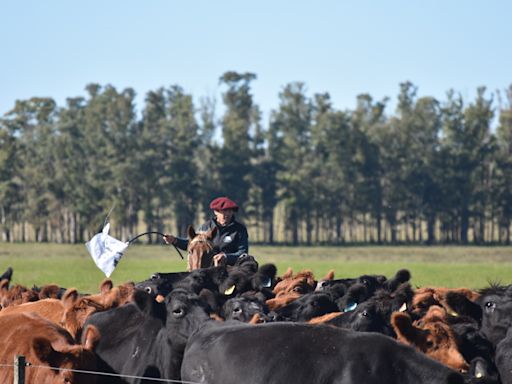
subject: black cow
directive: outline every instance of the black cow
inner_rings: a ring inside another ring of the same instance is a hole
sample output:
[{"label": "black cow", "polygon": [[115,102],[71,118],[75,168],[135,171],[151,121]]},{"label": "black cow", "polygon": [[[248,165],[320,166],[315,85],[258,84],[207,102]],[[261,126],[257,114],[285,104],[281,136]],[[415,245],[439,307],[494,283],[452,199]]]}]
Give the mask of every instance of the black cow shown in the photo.
[{"label": "black cow", "polygon": [[190,339],[185,350],[181,371],[183,380],[197,383],[220,384],[268,384],[297,383],[390,384],[434,384],[454,383],[461,384],[465,381],[461,375],[407,346],[400,344],[391,338],[376,333],[360,333],[327,326],[298,323],[269,323],[257,326],[228,324],[204,327]]},{"label": "black cow", "polygon": [[222,283],[222,282],[228,278],[228,272],[225,266],[219,266],[217,267],[202,268],[191,271],[186,277],[175,284],[175,288],[181,288],[189,292],[199,294],[203,289],[207,289],[213,292],[219,292],[219,287]]},{"label": "black cow", "polygon": [[170,293],[176,284],[178,282],[182,280],[190,274],[190,272],[175,272],[165,273],[157,272],[152,274],[149,279],[139,282],[135,284],[135,288],[146,291],[148,293],[153,296],[161,295],[165,297]]},{"label": "black cow", "polygon": [[279,321],[298,321],[300,322],[307,321],[315,317],[321,316],[325,314],[338,311],[338,307],[329,294],[322,292],[312,292],[304,295],[289,304],[270,313],[270,316]]},{"label": "black cow", "polygon": [[504,337],[497,345],[495,356],[495,361],[501,380],[503,384],[512,384],[512,327],[508,329],[505,339]]},{"label": "black cow", "polygon": [[[89,324],[94,324],[99,331],[101,338],[94,351],[98,357],[98,361],[101,371],[126,375],[176,380],[180,380],[180,367],[182,354],[189,335],[203,324],[209,320],[209,316],[198,296],[176,288],[166,298],[165,303],[158,303],[143,291],[135,291],[134,296],[134,302],[108,311],[95,314],[88,319],[84,328]],[[124,381],[117,381],[109,376],[99,376],[98,383],[141,383],[139,379],[126,377]]]},{"label": "black cow", "polygon": [[384,289],[379,290],[369,299],[357,305],[354,309],[326,322],[327,324],[362,332],[378,332],[392,337],[396,336],[391,323],[391,314],[396,311],[406,311],[410,306],[413,296],[413,292],[409,283],[403,283],[392,293]]},{"label": "black cow", "polygon": [[[358,304],[368,299],[378,290],[384,289],[389,292],[393,292],[402,284],[410,280],[410,272],[406,269],[398,270],[394,277],[388,280],[384,275],[363,275],[356,278],[351,278],[332,280],[326,280],[320,281],[317,285],[316,290],[329,293],[338,304],[341,311],[345,311],[355,304]],[[357,286],[357,301],[353,302],[351,297],[356,296],[351,288]],[[360,288],[364,286],[364,290]]]},{"label": "black cow", "polygon": [[255,315],[257,315],[261,321],[269,321],[268,314],[269,310],[265,303],[254,297],[242,296],[229,299],[225,302],[220,313],[223,318],[227,320],[236,320],[244,322],[248,322],[252,320]]},{"label": "black cow", "polygon": [[495,346],[504,338],[509,328],[512,324],[512,286],[492,285],[479,291],[480,296],[475,303],[465,297],[454,293],[448,293],[446,299],[449,306],[460,315],[469,316],[473,318],[480,326],[480,332]]}]

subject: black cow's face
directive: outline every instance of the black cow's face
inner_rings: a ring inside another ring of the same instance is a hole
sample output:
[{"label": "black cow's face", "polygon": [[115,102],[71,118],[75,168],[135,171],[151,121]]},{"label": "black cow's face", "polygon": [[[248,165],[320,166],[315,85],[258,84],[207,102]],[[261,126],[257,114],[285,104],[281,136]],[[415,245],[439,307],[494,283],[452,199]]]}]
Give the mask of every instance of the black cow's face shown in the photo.
[{"label": "black cow's face", "polygon": [[331,296],[325,293],[317,292],[313,292],[297,300],[300,304],[294,316],[295,321],[307,321],[315,317],[324,315],[324,314],[338,311],[338,308],[336,304],[331,298]]},{"label": "black cow's face", "polygon": [[268,311],[263,303],[258,300],[253,298],[243,297],[238,297],[227,300],[222,309],[222,313],[223,317],[227,320],[236,320],[244,322],[248,322],[252,319],[254,315],[258,314],[261,318],[265,317]]},{"label": "black cow's face", "polygon": [[200,300],[199,296],[188,292],[182,289],[175,289],[167,296],[165,301],[167,313],[166,320],[166,327],[169,331],[168,335],[174,345],[180,344],[184,345],[191,333],[198,329],[200,325],[209,320],[209,316],[206,304]]},{"label": "black cow's face", "polygon": [[512,324],[512,286],[508,287],[503,287],[486,290],[479,299],[479,301],[482,311],[482,319],[481,330],[488,340],[492,342],[494,346],[505,337],[508,329]]},{"label": "black cow's face", "polygon": [[189,275],[185,278],[176,284],[175,283],[175,287],[184,289],[190,292],[193,292],[197,294],[203,289],[208,289],[217,293],[220,283],[227,278],[227,273],[225,267],[211,267],[209,268],[205,268],[197,269],[189,273]]},{"label": "black cow's face", "polygon": [[357,306],[355,310],[347,313],[349,321],[347,327],[356,331],[365,332],[377,332],[387,334],[389,334],[389,330],[387,329],[385,320],[382,318],[381,314],[377,311],[376,306],[372,303],[366,302]]},{"label": "black cow's face", "polygon": [[184,278],[190,273],[186,272],[182,272],[162,273],[156,272],[151,275],[149,279],[139,282],[135,284],[135,288],[138,289],[143,290],[149,294],[153,297],[160,295],[165,296],[173,289],[173,285]]}]

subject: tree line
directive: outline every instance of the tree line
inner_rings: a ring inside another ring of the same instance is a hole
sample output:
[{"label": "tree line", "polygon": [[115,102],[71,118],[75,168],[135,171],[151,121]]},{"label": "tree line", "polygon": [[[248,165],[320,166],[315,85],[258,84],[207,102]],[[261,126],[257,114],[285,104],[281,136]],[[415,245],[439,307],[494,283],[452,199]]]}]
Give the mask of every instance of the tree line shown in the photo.
[{"label": "tree line", "polygon": [[[84,242],[100,229],[110,209],[115,235],[125,239],[143,230],[185,234],[188,224],[197,224],[209,215],[208,202],[215,197],[227,194],[241,205],[240,218],[248,225],[251,242],[303,244],[384,243],[496,243],[509,244],[512,211],[512,85],[504,92],[487,95],[485,87],[478,88],[474,100],[466,101],[454,90],[447,91],[445,100],[417,96],[417,87],[410,82],[400,83],[395,112],[385,110],[390,99],[374,100],[370,94],[359,94],[354,110],[336,109],[327,93],[308,95],[305,83],[295,82],[285,85],[279,94],[279,103],[265,123],[251,92],[251,83],[257,79],[253,73],[226,72],[221,76],[223,111],[221,118],[216,117],[216,99],[204,97],[197,102],[180,86],[163,87],[146,94],[141,113],[137,113],[134,89],[128,88],[120,91],[110,85],[88,84],[85,97],[68,98],[64,106],[58,106],[53,99],[36,97],[16,101],[14,107],[0,118],[0,232],[3,241]],[[498,121],[496,129],[491,126],[496,116]]]}]

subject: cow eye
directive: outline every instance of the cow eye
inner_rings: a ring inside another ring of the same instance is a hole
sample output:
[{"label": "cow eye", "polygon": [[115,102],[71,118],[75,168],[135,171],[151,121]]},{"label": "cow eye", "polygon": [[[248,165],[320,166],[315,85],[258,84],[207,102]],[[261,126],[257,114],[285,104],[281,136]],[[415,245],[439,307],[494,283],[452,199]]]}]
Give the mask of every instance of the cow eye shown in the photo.
[{"label": "cow eye", "polygon": [[158,275],[156,274],[152,274],[154,275],[151,275],[150,279],[153,280],[154,280],[158,279]]},{"label": "cow eye", "polygon": [[242,308],[238,307],[236,308],[234,308],[233,311],[235,313],[240,313],[242,312]]},{"label": "cow eye", "polygon": [[362,283],[366,286],[370,285],[369,284],[369,281],[367,279],[363,279]]},{"label": "cow eye", "polygon": [[294,291],[298,293],[302,293],[302,287],[298,286],[297,286],[293,288],[293,292]]},{"label": "cow eye", "polygon": [[369,315],[367,311],[365,310],[361,312],[361,315],[365,317],[368,317]]},{"label": "cow eye", "polygon": [[176,317],[180,317],[184,316],[185,312],[183,308],[177,308],[173,310],[172,314]]},{"label": "cow eye", "polygon": [[429,340],[427,340],[426,343],[427,348],[433,348],[434,346],[434,345],[433,341]]},{"label": "cow eye", "polygon": [[147,287],[143,290],[149,294],[153,293],[152,292],[152,288],[151,287]]},{"label": "cow eye", "polygon": [[485,303],[485,308],[487,312],[492,312],[494,311],[496,307],[496,303],[492,301],[490,301]]}]

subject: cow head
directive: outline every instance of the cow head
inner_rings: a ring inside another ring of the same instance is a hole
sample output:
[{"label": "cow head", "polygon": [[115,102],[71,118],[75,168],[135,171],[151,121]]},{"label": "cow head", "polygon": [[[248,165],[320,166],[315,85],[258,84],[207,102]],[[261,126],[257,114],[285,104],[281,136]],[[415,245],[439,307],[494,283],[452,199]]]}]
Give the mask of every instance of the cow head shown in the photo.
[{"label": "cow head", "polygon": [[100,336],[98,330],[93,326],[88,326],[84,334],[84,345],[76,344],[54,343],[50,340],[44,337],[37,337],[32,340],[32,350],[35,355],[42,363],[51,367],[61,368],[58,370],[50,369],[42,370],[35,372],[33,378],[36,383],[39,379],[38,374],[45,375],[45,383],[59,384],[63,383],[78,384],[93,384],[97,381],[95,375],[78,372],[74,372],[74,370],[87,371],[96,371],[96,359],[93,351],[99,340]]},{"label": "cow head", "polygon": [[512,286],[501,286],[493,283],[492,285],[479,291],[480,296],[474,301],[468,299],[468,297],[455,292],[451,292],[447,293],[446,298],[448,305],[459,315],[468,316],[475,320],[480,326],[481,333],[492,343],[494,347],[504,338],[508,329],[512,324]]},{"label": "cow head", "polygon": [[203,324],[210,319],[210,317],[207,305],[196,295],[181,289],[175,289],[165,298],[166,314],[166,328],[168,331],[168,336],[174,346],[180,347],[184,347],[190,335],[199,328]]},{"label": "cow head", "polygon": [[258,319],[265,319],[268,312],[268,307],[263,303],[254,297],[237,297],[227,300],[223,305],[221,313],[224,319],[229,320],[236,320],[244,322],[250,322],[255,315],[259,315]]},{"label": "cow head", "polygon": [[417,349],[434,359],[458,371],[467,371],[469,366],[462,356],[458,349],[455,337],[450,327],[444,320],[446,314],[441,307],[434,306],[421,321],[413,323],[409,315],[404,312],[394,312],[391,317],[391,322],[398,340],[406,344],[412,345]]},{"label": "cow head", "polygon": [[219,292],[219,285],[229,276],[226,267],[222,266],[218,267],[202,268],[194,270],[181,280],[174,285],[175,288],[181,288],[194,293],[199,294],[202,289],[208,289],[214,292]]}]

